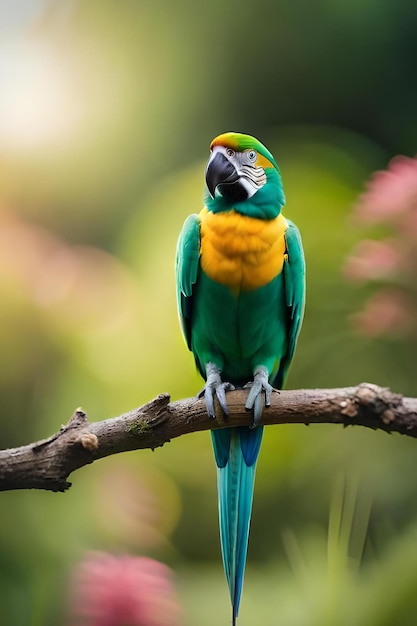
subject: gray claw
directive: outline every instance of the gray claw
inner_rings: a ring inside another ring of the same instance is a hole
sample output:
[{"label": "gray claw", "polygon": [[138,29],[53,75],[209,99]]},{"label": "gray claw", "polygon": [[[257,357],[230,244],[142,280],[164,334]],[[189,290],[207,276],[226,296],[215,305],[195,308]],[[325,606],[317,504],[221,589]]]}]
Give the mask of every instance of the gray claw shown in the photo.
[{"label": "gray claw", "polygon": [[[259,425],[264,405],[265,406],[270,406],[271,395],[273,388],[268,381],[268,372],[266,368],[261,366],[255,370],[253,382],[249,384],[250,390],[245,407],[250,410],[253,408],[254,414],[254,420],[252,426],[254,428]],[[265,391],[265,400],[263,400],[262,391]]]},{"label": "gray claw", "polygon": [[216,396],[225,415],[228,416],[229,412],[226,399],[226,391],[232,390],[236,389],[230,382],[222,382],[220,374],[220,370],[217,365],[209,362],[206,367],[207,380],[203,390],[199,393],[199,397],[205,396],[207,412],[211,419],[215,419],[214,402],[214,396]]}]

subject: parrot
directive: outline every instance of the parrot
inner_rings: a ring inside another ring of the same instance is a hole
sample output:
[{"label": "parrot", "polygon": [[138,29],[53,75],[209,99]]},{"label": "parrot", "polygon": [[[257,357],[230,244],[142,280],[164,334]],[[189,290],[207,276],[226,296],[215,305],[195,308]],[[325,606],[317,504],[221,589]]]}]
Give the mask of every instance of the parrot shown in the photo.
[{"label": "parrot", "polygon": [[285,199],[280,170],[272,154],[258,139],[244,133],[226,132],[212,140],[205,176],[206,187],[203,207],[199,214],[192,214],[186,219],[178,240],[176,255],[176,279],[178,312],[184,337],[199,372],[206,382],[200,396],[204,396],[208,417],[215,419],[215,397],[227,420],[228,412],[226,393],[236,388],[248,388],[245,408],[252,413],[251,425],[211,429],[211,434],[217,471],[219,521],[222,558],[232,606],[232,622],[235,626],[241,598],[248,545],[256,466],[263,434],[261,419],[264,408],[269,406],[273,390],[282,388],[293,357],[303,318],[305,303],[305,262],[301,238],[298,228],[281,214]]}]

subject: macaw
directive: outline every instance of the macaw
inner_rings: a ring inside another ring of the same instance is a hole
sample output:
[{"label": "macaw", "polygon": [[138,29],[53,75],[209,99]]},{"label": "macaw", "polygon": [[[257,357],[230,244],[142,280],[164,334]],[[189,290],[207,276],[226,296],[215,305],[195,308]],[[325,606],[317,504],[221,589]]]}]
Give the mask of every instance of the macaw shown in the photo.
[{"label": "macaw", "polygon": [[185,339],[194,356],[198,370],[206,382],[202,392],[210,418],[215,418],[214,401],[216,396],[224,415],[228,415],[226,392],[236,387],[249,387],[246,409],[253,411],[253,423],[249,426],[215,429],[211,432],[218,477],[219,520],[222,556],[232,604],[232,621],[235,626],[241,597],[248,542],[256,464],[264,429],[260,422],[264,406],[269,406],[273,387],[282,388],[295,349],[303,318],[305,297],[305,263],[300,235],[296,226],[281,214],[285,199],[279,168],[273,156],[265,146],[252,136],[228,131],[212,140],[205,176],[206,182],[205,206],[200,213],[191,215],[186,219],[178,241],[176,260],[177,298],[179,314]]}]

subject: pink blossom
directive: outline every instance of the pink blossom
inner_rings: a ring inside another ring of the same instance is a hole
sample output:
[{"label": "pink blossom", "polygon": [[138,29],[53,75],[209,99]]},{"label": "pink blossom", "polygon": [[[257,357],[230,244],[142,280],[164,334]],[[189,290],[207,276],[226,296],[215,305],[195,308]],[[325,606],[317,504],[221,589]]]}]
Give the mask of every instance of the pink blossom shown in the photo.
[{"label": "pink blossom", "polygon": [[394,275],[399,271],[405,268],[407,264],[407,256],[400,250],[396,241],[391,239],[383,241],[369,240],[363,240],[359,242],[353,252],[348,258],[344,268],[345,275],[351,280],[361,281],[374,280],[380,280]]},{"label": "pink blossom", "polygon": [[399,237],[403,238],[404,241],[411,241],[414,251],[415,249],[415,242],[417,239],[417,202],[414,209],[404,213],[401,219],[396,226]]},{"label": "pink blossom", "polygon": [[395,157],[389,162],[387,170],[374,173],[367,186],[367,190],[360,196],[355,208],[355,214],[362,220],[373,223],[378,223],[388,221],[395,221],[409,211],[417,211],[417,159],[400,155]]},{"label": "pink blossom", "polygon": [[71,603],[72,624],[79,626],[179,626],[179,606],[175,598],[171,572],[168,567],[161,563],[147,557],[117,556],[93,551],[78,565],[74,576]]},{"label": "pink blossom", "polygon": [[379,223],[389,227],[393,234],[391,238],[383,241],[371,240],[361,240],[347,260],[344,270],[347,277],[352,280],[367,281],[384,281],[398,286],[381,289],[368,300],[363,311],[353,316],[353,322],[357,330],[363,334],[373,337],[385,334],[398,337],[416,333],[416,325],[413,321],[415,307],[417,260],[416,246],[417,234],[417,158],[398,156],[391,160],[386,171],[376,172],[368,184],[367,191],[360,196],[355,208],[356,216],[370,223]]},{"label": "pink blossom", "polygon": [[367,302],[363,311],[352,316],[353,325],[358,332],[369,337],[375,337],[386,334],[393,336],[403,336],[409,332],[413,323],[413,312],[409,302],[405,295],[397,289],[391,288],[387,288],[379,291],[372,296]]}]

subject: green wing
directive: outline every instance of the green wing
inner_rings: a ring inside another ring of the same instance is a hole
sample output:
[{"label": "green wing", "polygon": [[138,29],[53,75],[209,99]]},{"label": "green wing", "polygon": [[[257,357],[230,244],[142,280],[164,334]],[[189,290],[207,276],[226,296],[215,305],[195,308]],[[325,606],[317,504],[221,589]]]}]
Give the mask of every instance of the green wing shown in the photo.
[{"label": "green wing", "polygon": [[199,269],[200,247],[200,222],[197,214],[192,214],[186,219],[178,240],[176,256],[176,270],[177,302],[179,315],[183,332],[189,348],[191,351],[191,324],[192,302],[193,288],[196,283]]},{"label": "green wing", "polygon": [[288,310],[290,324],[289,331],[289,344],[287,353],[282,359],[278,373],[273,383],[281,389],[293,357],[304,314],[305,302],[305,261],[300,234],[295,224],[287,219],[289,225],[285,234],[286,246],[286,259],[284,263],[283,273],[285,286],[286,303]]},{"label": "green wing", "polygon": [[[289,225],[285,234],[286,244],[286,258],[283,269],[283,276],[285,287],[285,294],[289,323],[288,350],[282,359],[279,370],[273,382],[277,387],[281,388],[293,357],[303,318],[305,302],[305,262],[301,239],[298,229],[291,221],[287,220]],[[183,333],[190,351],[191,349],[191,328],[193,295],[198,276],[200,255],[200,222],[197,214],[192,214],[186,219],[177,244],[176,265],[177,305]]]}]

